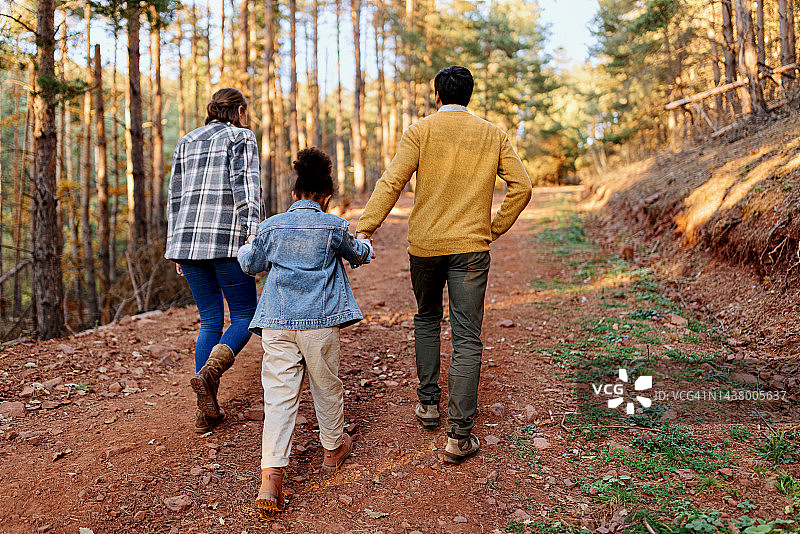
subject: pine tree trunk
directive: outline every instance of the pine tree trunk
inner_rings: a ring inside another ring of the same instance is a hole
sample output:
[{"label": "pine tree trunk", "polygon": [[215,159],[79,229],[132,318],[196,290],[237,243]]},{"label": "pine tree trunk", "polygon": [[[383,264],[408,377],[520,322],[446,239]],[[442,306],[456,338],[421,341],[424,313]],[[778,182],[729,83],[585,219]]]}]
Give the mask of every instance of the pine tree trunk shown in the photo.
[{"label": "pine tree trunk", "polygon": [[262,145],[261,150],[261,176],[262,196],[264,204],[264,212],[267,217],[274,213],[274,208],[272,200],[273,164],[274,136],[273,129],[272,78],[274,74],[274,41],[275,27],[273,17],[275,9],[274,0],[266,0],[264,4],[265,12],[264,61],[261,84]]},{"label": "pine tree trunk", "polygon": [[143,151],[141,76],[139,68],[140,54],[139,46],[140,12],[138,0],[128,0],[127,26],[128,42],[128,82],[126,92],[126,152],[127,166],[126,173],[128,192],[129,232],[129,243],[135,247],[146,242],[148,235],[144,175]]},{"label": "pine tree trunk", "polygon": [[[710,5],[711,17],[710,15],[711,27],[709,37],[712,48],[712,65],[714,84],[717,88],[721,83],[721,74],[720,65],[719,46],[717,38],[717,19],[713,3]],[[720,94],[715,96],[715,109],[717,116],[717,120],[721,120],[723,108],[723,95]]]},{"label": "pine tree trunk", "polygon": [[114,43],[114,55],[111,98],[112,120],[113,166],[114,181],[113,194],[111,197],[111,206],[109,236],[109,260],[110,266],[109,279],[112,286],[116,279],[116,271],[117,249],[116,245],[117,235],[117,227],[119,207],[119,195],[121,170],[120,169],[120,150],[118,121],[119,101],[119,97],[117,89],[117,38],[115,34]]},{"label": "pine tree trunk", "polygon": [[221,0],[221,41],[220,66],[220,77],[219,82],[222,87],[226,86],[225,80],[226,52],[226,45],[225,22],[226,18],[225,13],[226,0]]},{"label": "pine tree trunk", "polygon": [[238,70],[237,83],[236,87],[246,94],[247,91],[247,83],[249,78],[248,74],[249,44],[248,40],[249,34],[249,0],[242,0],[239,11],[240,20],[239,43],[237,52],[238,62]]},{"label": "pine tree trunk", "polygon": [[39,0],[37,8],[37,74],[40,82],[35,101],[36,107],[34,137],[34,191],[32,199],[33,234],[32,238],[33,262],[32,299],[36,306],[36,329],[40,338],[49,339],[60,336],[64,332],[63,299],[63,282],[61,262],[62,236],[57,216],[56,149],[55,109],[56,105],[54,52],[55,46],[54,12],[55,0]]},{"label": "pine tree trunk", "polygon": [[290,134],[289,145],[290,155],[289,153],[290,162],[294,159],[299,149],[299,131],[297,107],[297,77],[296,54],[296,0],[289,0],[290,16],[290,73],[291,79],[289,101],[289,130]]},{"label": "pine tree trunk", "polygon": [[381,37],[383,22],[381,15],[381,7],[379,3],[373,20],[375,35],[375,46],[378,89],[377,93],[376,140],[376,176],[380,176],[382,173],[384,154],[384,146],[385,142],[384,133],[384,129],[385,119],[384,115],[385,87],[383,65],[383,44]]},{"label": "pine tree trunk", "polygon": [[[406,69],[405,76],[406,83],[404,87],[403,99],[404,105],[402,130],[404,131],[410,126],[416,115],[415,102],[416,98],[413,75],[413,67],[412,46],[410,38],[404,38],[405,55],[405,65]],[[414,17],[415,7],[414,0],[405,0],[406,14],[406,32],[413,32],[415,21]]]},{"label": "pine tree trunk", "polygon": [[104,323],[110,321],[111,294],[110,289],[109,226],[109,211],[108,196],[109,190],[107,178],[107,145],[106,141],[101,58],[100,45],[96,43],[94,57],[94,103],[97,141],[96,148],[96,171],[98,238],[98,257],[100,265],[100,293],[103,299],[102,308],[102,319]]},{"label": "pine tree trunk", "polygon": [[319,0],[313,0],[312,22],[313,26],[312,49],[312,70],[313,76],[312,81],[311,104],[311,112],[313,124],[312,130],[313,136],[311,143],[316,146],[320,146],[321,141],[320,126],[320,93],[318,81],[318,53],[319,31]]},{"label": "pine tree trunk", "polygon": [[337,60],[337,104],[335,118],[335,134],[336,156],[336,163],[338,190],[340,196],[346,196],[346,190],[345,153],[344,147],[343,132],[343,116],[341,70],[341,52],[340,39],[341,17],[341,0],[336,0],[336,12]]},{"label": "pine tree trunk", "polygon": [[738,58],[739,70],[748,76],[748,94],[751,113],[759,117],[766,116],[767,112],[766,105],[758,75],[757,53],[754,42],[753,24],[748,5],[744,0],[734,0],[736,9],[738,23],[737,28],[739,49]]},{"label": "pine tree trunk", "polygon": [[193,110],[192,115],[193,119],[189,127],[193,129],[199,127],[202,123],[203,114],[200,105],[199,82],[199,49],[198,20],[196,6],[192,3],[191,16],[192,31],[191,42],[191,55],[192,59],[191,68],[191,83],[193,99]]},{"label": "pine tree trunk", "polygon": [[[21,261],[22,243],[22,222],[25,211],[24,198],[24,192],[26,181],[24,177],[24,170],[27,166],[29,135],[33,112],[32,97],[29,92],[26,110],[26,116],[23,142],[20,146],[18,128],[14,127],[14,147],[21,147],[18,151],[15,161],[15,176],[17,177],[14,195],[14,204],[11,212],[16,214],[13,231],[14,265],[19,265]],[[19,317],[22,313],[22,270],[17,270],[13,279],[13,302],[12,313],[14,317]],[[19,117],[19,96],[15,85],[13,90],[15,105],[15,116]],[[35,74],[31,63],[29,70],[29,85],[33,87],[35,80]]]},{"label": "pine tree trunk", "polygon": [[[152,229],[153,235],[160,239],[164,237],[165,227],[164,163],[163,146],[163,132],[162,117],[163,103],[161,73],[161,34],[159,25],[151,25],[150,42],[151,65],[154,69],[154,91],[151,96],[153,113],[152,118],[152,178],[152,189],[153,193],[152,206]],[[159,14],[154,6],[150,6],[151,17],[154,21],[158,20]]]},{"label": "pine tree trunk", "polygon": [[756,30],[755,34],[756,38],[757,60],[757,68],[759,72],[765,72],[766,66],[765,32],[764,7],[764,0],[758,0],[756,3]]},{"label": "pine tree trunk", "polygon": [[207,0],[206,7],[207,22],[206,26],[205,43],[205,57],[207,69],[205,79],[205,99],[210,100],[212,93],[212,83],[211,79],[212,75],[211,48],[211,25],[212,15],[210,7],[210,0]]},{"label": "pine tree trunk", "polygon": [[[731,0],[722,0],[720,3],[722,11],[722,28],[723,38],[725,42],[724,52],[725,74],[726,83],[732,83],[737,80],[736,69],[736,61],[737,49],[733,29],[733,16]],[[728,94],[733,110],[734,115],[739,115],[741,112],[741,105],[735,93],[731,91]]]},{"label": "pine tree trunk", "polygon": [[183,34],[182,17],[180,13],[176,17],[177,28],[176,35],[178,58],[178,109],[179,135],[182,139],[186,134],[186,123],[185,100],[182,51]]},{"label": "pine tree trunk", "polygon": [[361,68],[360,31],[361,7],[361,0],[351,0],[351,14],[353,26],[353,42],[355,57],[355,72],[354,107],[353,117],[351,125],[352,137],[351,155],[354,171],[354,189],[357,194],[365,192],[365,173],[364,142],[362,135],[362,102],[363,80]]},{"label": "pine tree trunk", "polygon": [[275,56],[275,108],[274,115],[276,122],[275,126],[277,134],[276,147],[276,186],[277,208],[278,212],[284,212],[289,207],[291,198],[290,193],[290,171],[286,163],[290,160],[287,153],[289,149],[287,145],[285,121],[285,113],[281,81],[279,77],[280,67],[280,55],[276,37]]},{"label": "pine tree trunk", "polygon": [[[90,217],[90,206],[92,186],[91,177],[93,164],[91,152],[92,132],[92,103],[91,91],[86,91],[84,97],[82,126],[83,130],[82,149],[81,209],[81,231],[83,254],[83,263],[82,267],[86,277],[87,303],[90,320],[93,326],[101,321],[96,285],[95,258],[93,247],[93,235]],[[84,16],[86,24],[86,39],[87,43],[86,54],[86,80],[93,80],[90,31],[91,27],[91,6],[85,3]]]},{"label": "pine tree trunk", "polygon": [[[793,25],[792,22],[793,17],[789,4],[789,0],[778,0],[779,26],[781,56],[781,65],[787,65],[796,62],[796,53],[794,47]],[[796,71],[792,70],[782,74],[781,80],[784,96],[788,100],[793,100],[796,96]]]}]

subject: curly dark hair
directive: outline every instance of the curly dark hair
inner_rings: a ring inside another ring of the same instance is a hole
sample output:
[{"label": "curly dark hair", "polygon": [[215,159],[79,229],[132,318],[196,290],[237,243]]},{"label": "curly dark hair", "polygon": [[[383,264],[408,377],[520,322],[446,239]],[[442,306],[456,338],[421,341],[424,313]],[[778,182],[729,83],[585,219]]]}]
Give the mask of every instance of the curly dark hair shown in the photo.
[{"label": "curly dark hair", "polygon": [[296,160],[292,163],[297,176],[292,190],[298,198],[307,198],[319,202],[327,196],[332,196],[335,192],[334,182],[331,174],[332,170],[332,162],[327,153],[315,147],[309,147],[298,152]]}]

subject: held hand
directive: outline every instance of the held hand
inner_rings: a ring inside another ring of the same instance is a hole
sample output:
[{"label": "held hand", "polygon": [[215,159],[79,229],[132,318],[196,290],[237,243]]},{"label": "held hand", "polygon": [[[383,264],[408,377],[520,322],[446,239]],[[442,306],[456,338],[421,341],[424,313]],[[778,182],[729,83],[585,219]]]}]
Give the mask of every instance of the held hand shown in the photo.
[{"label": "held hand", "polygon": [[251,234],[247,236],[246,244],[252,244],[256,236],[255,234]]},{"label": "held hand", "polygon": [[176,263],[176,272],[179,276],[184,277],[184,274],[180,265]]},{"label": "held hand", "polygon": [[361,242],[367,243],[371,245],[372,251],[370,259],[375,259],[375,255],[374,246],[372,246],[372,240],[362,233],[357,233],[355,237],[357,241],[363,241]]}]

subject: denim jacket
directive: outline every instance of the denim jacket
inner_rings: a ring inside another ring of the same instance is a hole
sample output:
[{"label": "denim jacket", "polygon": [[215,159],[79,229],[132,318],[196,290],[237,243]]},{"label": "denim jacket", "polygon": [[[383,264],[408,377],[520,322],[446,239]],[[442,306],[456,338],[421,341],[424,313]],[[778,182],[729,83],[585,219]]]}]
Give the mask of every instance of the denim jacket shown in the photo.
[{"label": "denim jacket", "polygon": [[308,330],[336,326],[346,327],[363,319],[354,297],[341,259],[347,260],[353,268],[371,261],[372,249],[368,243],[356,240],[350,232],[348,221],[335,215],[324,213],[318,203],[308,200],[299,200],[292,205],[287,212],[273,216],[260,223],[253,245],[245,245],[239,249],[238,259],[243,271],[252,276],[259,272],[268,271],[255,315],[249,329],[260,336],[262,329]]}]

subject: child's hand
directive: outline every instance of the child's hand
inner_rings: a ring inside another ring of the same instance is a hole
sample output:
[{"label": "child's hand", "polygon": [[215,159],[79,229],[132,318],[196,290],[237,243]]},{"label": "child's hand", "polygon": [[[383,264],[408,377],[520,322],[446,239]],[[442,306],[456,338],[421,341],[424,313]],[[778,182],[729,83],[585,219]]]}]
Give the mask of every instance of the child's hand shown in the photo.
[{"label": "child's hand", "polygon": [[366,236],[365,234],[361,233],[357,233],[355,237],[357,241],[360,241],[370,246],[371,254],[370,259],[375,259],[375,255],[374,246],[371,239]]}]

